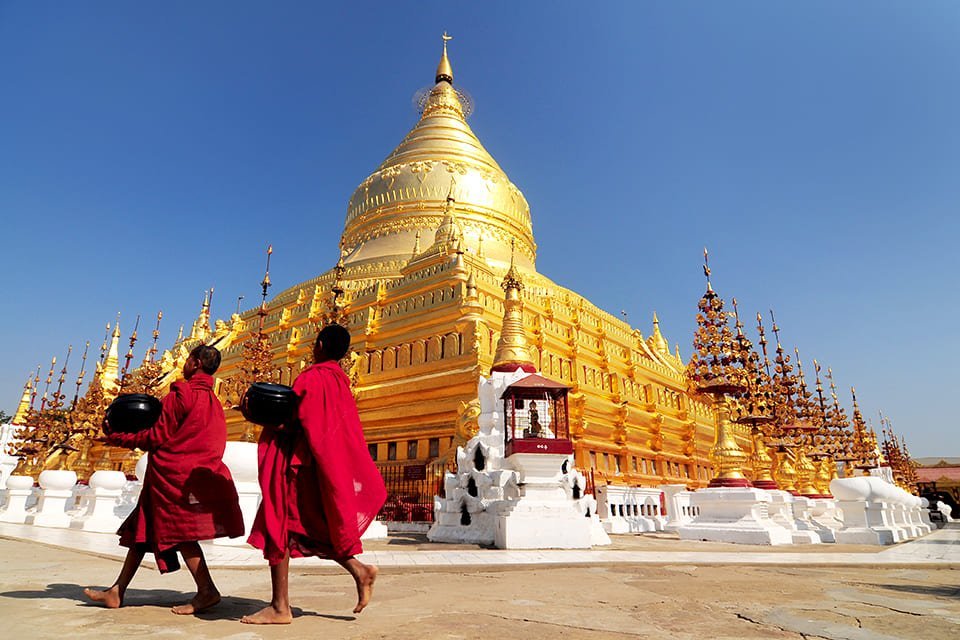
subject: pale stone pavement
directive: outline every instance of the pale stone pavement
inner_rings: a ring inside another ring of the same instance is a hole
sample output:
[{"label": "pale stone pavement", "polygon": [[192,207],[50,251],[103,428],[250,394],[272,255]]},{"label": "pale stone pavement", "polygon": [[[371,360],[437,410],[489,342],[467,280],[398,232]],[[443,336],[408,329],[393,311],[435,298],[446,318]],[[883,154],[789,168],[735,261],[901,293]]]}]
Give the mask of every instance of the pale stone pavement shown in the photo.
[{"label": "pale stone pavement", "polygon": [[613,548],[578,551],[504,551],[469,545],[436,545],[410,534],[367,543],[363,559],[382,567],[372,605],[358,617],[350,613],[355,597],[349,577],[332,564],[313,560],[295,561],[291,571],[291,594],[298,616],[289,627],[259,628],[239,624],[238,617],[262,607],[269,596],[268,571],[256,552],[244,547],[204,545],[224,600],[216,609],[196,617],[173,616],[167,609],[190,598],[193,584],[185,570],[164,577],[145,565],[134,581],[123,609],[110,611],[83,602],[83,586],[106,586],[114,580],[124,550],[118,547],[115,536],[2,524],[0,528],[0,618],[3,638],[228,638],[238,640],[262,638],[551,638],[880,638],[952,638],[960,635],[960,526],[954,525],[919,540],[887,548],[835,545],[770,548],[680,541],[668,535],[614,536]]}]

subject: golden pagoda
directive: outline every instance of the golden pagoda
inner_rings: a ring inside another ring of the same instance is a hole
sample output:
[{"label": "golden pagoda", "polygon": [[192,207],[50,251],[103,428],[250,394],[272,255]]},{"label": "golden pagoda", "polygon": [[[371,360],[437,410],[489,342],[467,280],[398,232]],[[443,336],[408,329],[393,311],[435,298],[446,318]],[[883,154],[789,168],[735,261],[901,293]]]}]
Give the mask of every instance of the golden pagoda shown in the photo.
[{"label": "golden pagoda", "polygon": [[[382,468],[442,460],[450,449],[476,429],[478,380],[490,373],[497,352],[518,354],[507,359],[529,361],[542,375],[570,386],[570,432],[578,467],[592,471],[597,481],[649,486],[671,481],[705,487],[713,472],[708,453],[714,441],[714,411],[707,402],[689,395],[680,352],[671,353],[656,316],[650,337],[536,271],[537,251],[529,204],[467,124],[469,105],[457,89],[444,35],[443,50],[432,88],[422,95],[420,119],[381,164],[361,182],[348,202],[338,265],[316,277],[288,288],[260,306],[211,323],[211,294],[205,295],[200,314],[190,332],[162,355],[158,395],[176,378],[189,350],[200,342],[218,347],[224,356],[215,387],[226,408],[231,440],[251,432],[236,407],[250,371],[251,335],[270,348],[270,381],[289,384],[309,362],[318,326],[334,319],[349,328],[354,342],[346,364],[372,455]],[[504,321],[518,322],[527,338],[525,345],[500,344]],[[102,385],[116,378],[116,331]],[[500,286],[509,279],[523,286]],[[748,443],[747,429],[739,437]]]}]

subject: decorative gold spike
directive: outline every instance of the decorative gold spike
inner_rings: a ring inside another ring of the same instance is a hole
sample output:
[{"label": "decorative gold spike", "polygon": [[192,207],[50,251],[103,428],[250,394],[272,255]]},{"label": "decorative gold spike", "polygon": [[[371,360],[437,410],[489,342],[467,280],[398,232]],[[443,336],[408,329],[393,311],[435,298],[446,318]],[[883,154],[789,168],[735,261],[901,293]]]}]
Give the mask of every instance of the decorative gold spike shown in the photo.
[{"label": "decorative gold spike", "polygon": [[443,81],[453,84],[453,74],[452,67],[449,60],[447,50],[447,43],[454,38],[445,31],[442,36],[443,46],[443,50],[441,58],[436,71],[435,80],[436,83]]}]

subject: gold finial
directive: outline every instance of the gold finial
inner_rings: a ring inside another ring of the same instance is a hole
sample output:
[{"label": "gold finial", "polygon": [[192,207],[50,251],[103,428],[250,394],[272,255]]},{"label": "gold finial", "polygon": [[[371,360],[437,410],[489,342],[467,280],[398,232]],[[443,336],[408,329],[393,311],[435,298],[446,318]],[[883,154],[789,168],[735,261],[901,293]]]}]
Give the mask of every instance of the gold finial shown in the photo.
[{"label": "gold finial", "polygon": [[417,229],[415,236],[415,241],[413,250],[411,258],[414,258],[419,255],[421,251],[420,244],[421,234],[421,230]]},{"label": "gold finial", "polygon": [[88,353],[90,342],[86,340],[85,348],[82,356],[81,367],[76,380],[76,389],[74,397],[72,401],[70,410],[72,411],[76,406],[79,398],[79,392],[85,376],[85,365]]},{"label": "gold finial", "polygon": [[447,52],[447,42],[453,39],[446,31],[442,34],[443,46],[443,51],[441,59],[436,72],[435,81],[437,83],[445,81],[451,84],[453,83],[453,73]]},{"label": "gold finial", "polygon": [[40,378],[41,366],[39,363],[37,366],[36,373],[32,390],[30,404],[30,409],[34,409],[36,397],[38,394]]},{"label": "gold finial", "polygon": [[707,293],[712,293],[713,292],[711,283],[710,279],[711,271],[709,267],[708,258],[708,251],[706,247],[704,247],[703,252],[704,258],[703,271],[706,278],[707,284]]},{"label": "gold finial", "polygon": [[100,355],[99,362],[102,366],[107,353],[108,345],[108,341],[110,336],[111,324],[108,322],[106,325],[104,338],[100,350]]},{"label": "gold finial", "polygon": [[125,362],[119,376],[120,384],[120,391],[122,391],[126,383],[129,382],[128,377],[128,373],[131,361],[133,357],[133,350],[138,338],[137,333],[141,316],[138,314],[136,319],[134,328],[129,339],[129,346],[128,351],[125,357]]},{"label": "gold finial", "polygon": [[669,355],[669,346],[667,342],[660,331],[660,325],[657,313],[654,310],[653,317],[653,330],[652,334],[648,340],[648,344],[653,350],[661,355]]},{"label": "gold finial", "polygon": [[268,289],[272,284],[269,276],[270,262],[272,254],[272,244],[268,245],[265,273],[263,280],[260,282],[262,289],[262,304],[265,304]]},{"label": "gold finial", "polygon": [[144,360],[144,364],[152,363],[154,361],[155,357],[158,352],[157,343],[160,334],[159,327],[163,316],[162,311],[158,311],[155,328],[152,333],[152,343],[150,347],[146,352]]},{"label": "gold finial", "polygon": [[41,414],[45,409],[50,385],[52,381],[57,360],[56,356],[52,356],[51,363],[45,383],[43,395],[41,399],[40,410]]}]

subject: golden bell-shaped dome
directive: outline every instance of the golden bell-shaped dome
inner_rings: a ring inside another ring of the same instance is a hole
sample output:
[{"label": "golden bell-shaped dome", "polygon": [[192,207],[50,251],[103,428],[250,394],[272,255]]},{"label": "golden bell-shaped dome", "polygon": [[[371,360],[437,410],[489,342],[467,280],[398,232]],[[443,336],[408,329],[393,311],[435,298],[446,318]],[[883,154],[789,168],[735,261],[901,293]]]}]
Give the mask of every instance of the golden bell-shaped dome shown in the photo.
[{"label": "golden bell-shaped dome", "polygon": [[463,105],[452,83],[453,73],[444,44],[444,50],[433,87],[424,101],[420,120],[399,145],[373,173],[359,185],[349,202],[342,244],[348,251],[346,264],[388,264],[409,258],[418,231],[429,238],[442,223],[447,196],[452,196],[457,202],[457,221],[462,230],[465,250],[475,252],[482,243],[484,256],[491,264],[505,268],[510,263],[511,241],[515,242],[517,267],[534,270],[536,251],[528,203],[524,197],[486,150],[466,122]]}]

